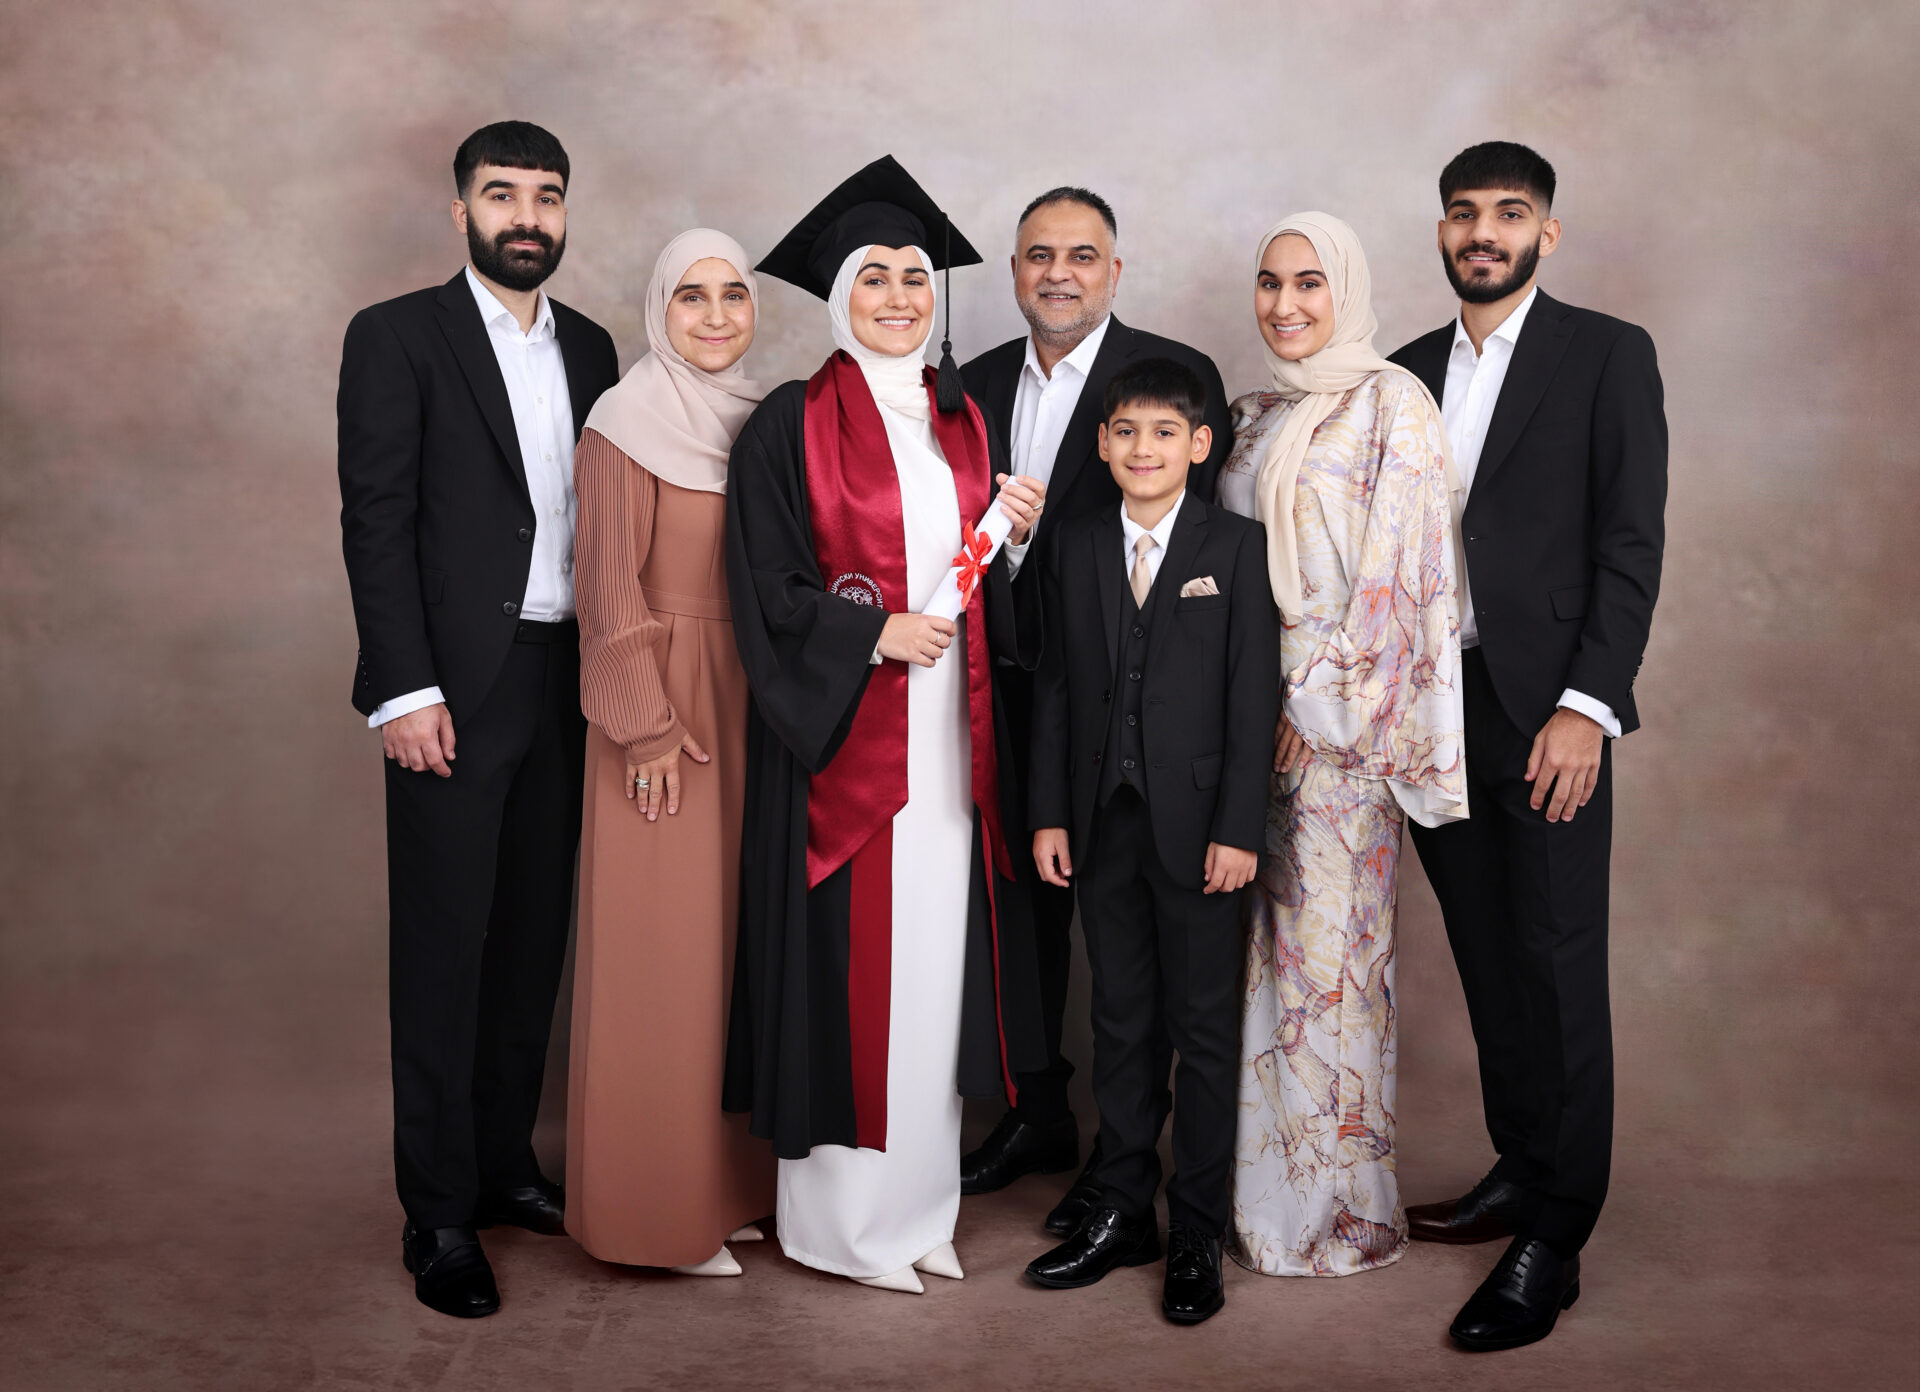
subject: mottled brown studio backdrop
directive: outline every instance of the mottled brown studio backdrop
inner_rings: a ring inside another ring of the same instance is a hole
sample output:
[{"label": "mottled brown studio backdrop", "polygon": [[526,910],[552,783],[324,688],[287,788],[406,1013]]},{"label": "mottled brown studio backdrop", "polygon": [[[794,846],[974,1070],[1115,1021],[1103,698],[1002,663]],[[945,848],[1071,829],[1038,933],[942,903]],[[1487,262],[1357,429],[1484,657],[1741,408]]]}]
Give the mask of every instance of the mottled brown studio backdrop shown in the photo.
[{"label": "mottled brown studio backdrop", "polygon": [[[954,277],[956,350],[964,358],[1021,331],[1006,263],[1017,210],[1042,187],[1081,181],[1113,201],[1125,265],[1117,312],[1212,353],[1234,395],[1262,380],[1248,274],[1256,236],[1282,212],[1318,207],[1349,219],[1371,255],[1383,349],[1445,321],[1452,305],[1433,246],[1436,171],[1464,144],[1502,136],[1535,144],[1559,169],[1565,237],[1542,282],[1557,296],[1645,324],[1660,349],[1672,439],[1667,576],[1638,693],[1646,728],[1619,745],[1612,966],[1619,1073],[1616,1204],[1658,1209],[1683,1175],[1800,1199],[1805,1218],[1912,1231],[1920,937],[1914,919],[1916,421],[1916,8],[1890,3],[1258,3],[1254,0],[942,3],[469,3],[11,0],[0,13],[4,256],[0,278],[0,739],[0,1079],[1,1274],[22,1286],[66,1279],[16,1256],[19,1241],[79,1248],[206,1185],[304,1224],[313,1203],[283,1180],[324,1152],[376,1195],[386,1183],[384,859],[378,742],[347,705],[355,641],[338,541],[333,398],[343,328],[362,305],[444,280],[464,259],[448,218],[451,152],[470,128],[511,115],[551,127],[573,156],[568,255],[550,290],[611,328],[627,365],[644,350],[638,297],[662,242],[690,224],[725,228],[758,254],[835,180],[883,152],[900,156],[989,258]],[[1408,852],[1400,970],[1403,1175],[1412,1198],[1474,1175],[1484,1148],[1463,1005],[1429,893]],[[829,344],[819,303],[769,282],[750,368],[772,382],[810,372]]]}]

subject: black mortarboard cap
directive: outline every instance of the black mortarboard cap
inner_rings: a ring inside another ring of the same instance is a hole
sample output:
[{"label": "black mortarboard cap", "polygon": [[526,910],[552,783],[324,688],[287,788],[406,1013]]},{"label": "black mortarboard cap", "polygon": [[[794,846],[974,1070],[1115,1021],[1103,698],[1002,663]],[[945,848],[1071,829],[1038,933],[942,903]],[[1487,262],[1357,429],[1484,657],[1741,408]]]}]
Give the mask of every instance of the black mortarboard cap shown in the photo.
[{"label": "black mortarboard cap", "polygon": [[[950,224],[947,216],[890,154],[876,160],[849,177],[817,204],[754,269],[758,272],[782,279],[826,300],[842,263],[853,250],[869,245],[920,246],[930,257],[933,271],[982,263],[982,257]],[[957,367],[951,359],[950,333],[943,342],[937,403],[943,411],[959,410],[963,390]],[[950,326],[951,297],[948,293],[946,319]]]}]

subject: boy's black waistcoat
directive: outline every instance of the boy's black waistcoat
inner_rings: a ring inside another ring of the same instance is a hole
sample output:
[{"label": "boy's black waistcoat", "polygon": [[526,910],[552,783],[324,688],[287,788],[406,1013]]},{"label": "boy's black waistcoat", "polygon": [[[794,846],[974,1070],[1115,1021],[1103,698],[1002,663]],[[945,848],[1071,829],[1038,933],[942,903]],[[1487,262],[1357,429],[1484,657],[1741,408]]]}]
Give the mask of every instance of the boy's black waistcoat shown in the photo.
[{"label": "boy's black waistcoat", "polygon": [[[1268,580],[1262,527],[1189,494],[1180,507],[1161,568],[1142,610],[1133,610],[1118,508],[1065,524],[1042,573],[1047,635],[1036,685],[1029,810],[1033,827],[1067,827],[1076,857],[1089,850],[1095,809],[1124,781],[1133,783],[1147,801],[1156,847],[1167,871],[1181,882],[1200,886],[1209,841],[1259,852],[1263,839],[1279,699],[1279,623]],[[1218,594],[1181,596],[1189,581],[1211,577]]]}]

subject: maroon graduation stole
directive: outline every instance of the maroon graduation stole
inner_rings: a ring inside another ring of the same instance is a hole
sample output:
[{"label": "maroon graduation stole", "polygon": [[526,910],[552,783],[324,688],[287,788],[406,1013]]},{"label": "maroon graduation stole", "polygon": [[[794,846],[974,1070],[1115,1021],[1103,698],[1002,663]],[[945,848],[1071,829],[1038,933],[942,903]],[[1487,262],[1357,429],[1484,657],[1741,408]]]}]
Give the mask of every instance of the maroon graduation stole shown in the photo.
[{"label": "maroon graduation stole", "polygon": [[[809,783],[807,865],[809,891],[851,861],[848,1002],[857,1146],[883,1150],[886,1142],[892,922],[892,819],[907,803],[908,664],[887,659],[873,670],[843,745]],[[908,613],[904,524],[898,479],[883,421],[861,369],[845,351],[836,351],[808,382],[804,418],[805,471],[816,558],[828,590],[847,601]],[[982,589],[976,585],[965,608],[972,798],[981,815],[994,943],[996,1017],[999,1013],[997,917],[992,904],[992,874],[1012,875],[1000,817],[988,648]],[[964,531],[978,523],[992,500],[991,467],[983,418],[970,398],[961,413],[932,412],[932,429],[953,472]],[[1015,1093],[1000,1029],[1003,1077],[1010,1101]],[[931,406],[935,375],[928,367],[923,372]]]}]

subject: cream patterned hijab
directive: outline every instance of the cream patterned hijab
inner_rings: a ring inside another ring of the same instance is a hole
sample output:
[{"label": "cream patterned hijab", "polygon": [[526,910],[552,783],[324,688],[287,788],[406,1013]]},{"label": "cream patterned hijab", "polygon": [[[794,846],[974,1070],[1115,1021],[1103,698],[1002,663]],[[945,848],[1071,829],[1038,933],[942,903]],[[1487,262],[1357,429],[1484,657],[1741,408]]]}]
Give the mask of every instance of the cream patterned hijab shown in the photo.
[{"label": "cream patterned hijab", "polygon": [[[1371,307],[1371,279],[1363,249],[1353,229],[1341,219],[1319,212],[1298,212],[1279,221],[1262,237],[1256,252],[1256,273],[1273,239],[1292,233],[1309,239],[1326,274],[1334,305],[1334,330],[1325,347],[1299,362],[1283,359],[1261,338],[1275,392],[1298,403],[1272,438],[1258,472],[1255,493],[1256,516],[1266,529],[1270,580],[1277,604],[1289,625],[1300,621],[1303,607],[1293,506],[1297,476],[1316,430],[1352,390],[1380,371],[1407,371],[1379,355],[1372,343],[1377,321]],[[1456,525],[1462,500],[1450,458],[1445,463]]]}]

